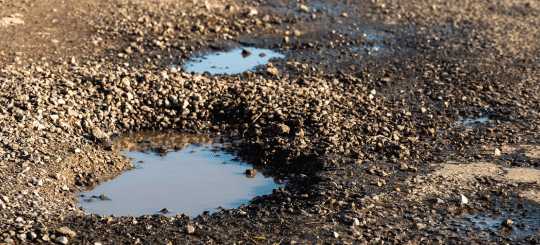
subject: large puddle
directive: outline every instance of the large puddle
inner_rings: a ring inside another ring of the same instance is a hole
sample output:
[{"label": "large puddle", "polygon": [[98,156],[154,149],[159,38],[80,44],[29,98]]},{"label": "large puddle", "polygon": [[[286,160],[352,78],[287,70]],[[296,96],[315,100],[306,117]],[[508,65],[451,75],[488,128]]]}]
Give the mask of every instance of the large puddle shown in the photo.
[{"label": "large puddle", "polygon": [[247,203],[254,197],[272,193],[273,189],[283,185],[280,180],[275,179],[259,169],[255,169],[247,164],[239,162],[237,157],[225,152],[226,144],[221,142],[219,138],[213,138],[207,135],[191,135],[168,132],[139,132],[121,136],[113,142],[112,149],[118,151],[122,155],[129,156],[137,167],[99,185],[94,187],[90,187],[84,192],[79,204],[89,213],[95,213],[103,215],[132,216],[161,213],[170,215],[183,214],[190,216],[197,216],[207,210],[211,213],[224,209],[236,208]]},{"label": "large puddle", "polygon": [[202,57],[196,58],[188,62],[183,66],[186,71],[199,73],[210,72],[212,75],[217,74],[237,74],[255,68],[256,66],[268,64],[272,58],[284,58],[284,55],[271,50],[248,47],[239,49],[235,49],[225,52],[218,52],[209,54]]}]

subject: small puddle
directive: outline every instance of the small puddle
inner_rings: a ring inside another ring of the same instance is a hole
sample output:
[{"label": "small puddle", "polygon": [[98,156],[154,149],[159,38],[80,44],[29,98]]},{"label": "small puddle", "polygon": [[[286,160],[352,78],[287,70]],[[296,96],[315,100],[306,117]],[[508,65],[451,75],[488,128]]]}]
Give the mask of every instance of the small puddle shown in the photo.
[{"label": "small puddle", "polygon": [[[513,214],[498,215],[477,213],[478,214],[470,214],[466,215],[461,218],[457,218],[451,221],[452,226],[462,230],[462,233],[472,233],[488,235],[506,235],[518,237],[525,237],[536,234],[538,231],[538,223],[534,218]],[[508,225],[507,220],[510,220],[510,225]]]},{"label": "small puddle", "polygon": [[257,66],[267,64],[271,59],[278,58],[284,58],[284,55],[271,50],[249,47],[238,49],[234,49],[227,52],[219,52],[213,53],[197,58],[193,58],[193,60],[188,62],[183,66],[186,71],[199,73],[201,74],[207,71],[213,75],[226,73],[229,74],[234,74],[241,73],[247,70],[253,69]]},{"label": "small puddle", "polygon": [[448,118],[450,121],[455,122],[459,125],[464,125],[473,124],[479,122],[484,122],[489,120],[489,117],[482,117],[473,119],[469,118],[465,119],[461,117],[458,119],[452,118]]},{"label": "small puddle", "polygon": [[227,146],[220,138],[216,138],[206,135],[191,135],[174,132],[140,132],[123,135],[114,141],[111,148],[121,154],[132,158],[133,163],[138,167],[93,187],[88,187],[86,191],[82,193],[79,205],[85,208],[88,213],[96,213],[101,215],[134,216],[161,213],[169,215],[184,214],[194,217],[206,211],[212,213],[224,209],[236,208],[247,203],[254,197],[272,193],[273,189],[283,186],[282,181],[267,174],[262,169],[255,169],[250,165],[240,162],[238,158],[224,151]]},{"label": "small puddle", "polygon": [[380,51],[384,51],[381,46],[375,45],[371,46],[367,45],[362,45],[364,46],[355,47],[354,46],[353,51],[360,52],[365,52],[371,54],[372,54],[376,53]]}]

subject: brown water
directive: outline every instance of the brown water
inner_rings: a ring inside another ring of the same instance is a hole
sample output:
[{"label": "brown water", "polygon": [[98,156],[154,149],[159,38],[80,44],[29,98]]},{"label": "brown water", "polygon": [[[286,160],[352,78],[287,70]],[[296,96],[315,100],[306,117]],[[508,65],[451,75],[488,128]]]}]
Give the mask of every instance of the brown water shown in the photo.
[{"label": "brown water", "polygon": [[122,216],[132,215],[136,216],[148,214],[165,213],[169,215],[173,215],[185,213],[190,216],[197,216],[205,211],[216,212],[219,208],[230,209],[246,204],[254,197],[271,193],[273,189],[283,185],[280,180],[274,179],[263,171],[241,162],[234,156],[223,151],[226,145],[207,135],[191,135],[168,132],[141,132],[121,136],[113,142],[112,148],[121,154],[133,158],[133,162],[137,167],[82,193],[84,196],[79,203],[89,213]]}]

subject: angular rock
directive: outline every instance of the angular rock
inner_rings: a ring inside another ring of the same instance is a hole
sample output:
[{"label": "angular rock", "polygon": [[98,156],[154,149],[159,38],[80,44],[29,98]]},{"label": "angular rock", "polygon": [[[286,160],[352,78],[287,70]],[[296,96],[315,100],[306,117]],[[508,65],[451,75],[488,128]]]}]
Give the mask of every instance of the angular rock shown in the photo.
[{"label": "angular rock", "polygon": [[503,227],[510,228],[514,225],[514,221],[513,221],[509,219],[506,220],[501,223],[501,224]]},{"label": "angular rock", "polygon": [[62,227],[58,229],[57,228],[57,232],[63,235],[66,235],[70,237],[74,237],[76,236],[76,232],[73,231],[67,227]]},{"label": "angular rock", "polygon": [[461,203],[462,205],[467,204],[468,204],[469,201],[468,200],[464,195],[461,195]]},{"label": "angular rock", "polygon": [[189,225],[185,227],[185,232],[188,234],[193,234],[195,231],[195,227],[191,225]]},{"label": "angular rock", "polygon": [[274,67],[269,67],[267,70],[268,73],[272,75],[277,76],[279,73],[278,69]]},{"label": "angular rock", "polygon": [[94,138],[95,139],[101,142],[106,142],[110,141],[110,137],[99,128],[97,127],[96,127],[92,129],[92,135]]},{"label": "angular rock", "polygon": [[67,237],[63,236],[62,236],[60,237],[59,237],[55,240],[57,243],[64,244],[68,244],[69,241]]},{"label": "angular rock", "polygon": [[276,133],[281,135],[282,134],[288,134],[290,131],[290,127],[284,124],[277,124],[276,126],[275,124],[275,128],[274,130]]}]

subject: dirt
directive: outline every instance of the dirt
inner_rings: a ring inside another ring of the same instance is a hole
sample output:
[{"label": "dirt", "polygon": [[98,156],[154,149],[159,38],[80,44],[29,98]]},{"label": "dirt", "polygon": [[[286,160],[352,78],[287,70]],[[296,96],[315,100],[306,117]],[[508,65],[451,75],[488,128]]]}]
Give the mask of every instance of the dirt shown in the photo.
[{"label": "dirt", "polygon": [[[35,1],[0,1],[0,243],[138,244],[327,244],[438,243],[515,244],[538,243],[538,168],[539,90],[539,4],[534,1],[325,1],[120,1]],[[213,133],[227,137],[228,150],[254,166],[287,178],[287,185],[239,207],[195,217],[158,215],[117,217],[89,214],[75,204],[77,192],[103,179],[133,168],[133,164],[105,143],[122,133],[172,129],[184,133]],[[205,53],[247,46],[271,49],[286,56],[252,70],[233,75],[188,73],[180,67]],[[491,222],[489,233],[474,226],[477,222],[471,213]],[[470,124],[456,123],[456,118],[489,118]],[[465,222],[460,229],[455,222]]]}]

